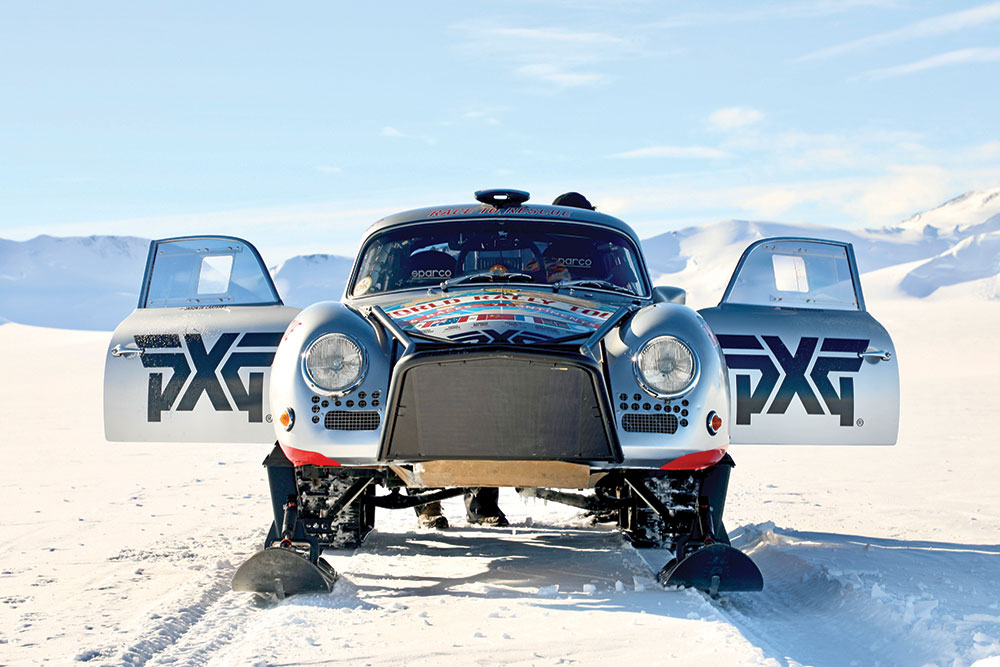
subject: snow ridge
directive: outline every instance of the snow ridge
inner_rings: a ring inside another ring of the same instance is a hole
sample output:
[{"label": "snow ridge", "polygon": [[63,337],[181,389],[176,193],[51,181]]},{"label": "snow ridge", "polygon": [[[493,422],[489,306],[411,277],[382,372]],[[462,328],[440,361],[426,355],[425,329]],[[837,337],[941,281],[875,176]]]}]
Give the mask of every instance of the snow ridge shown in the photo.
[{"label": "snow ridge", "polygon": [[[689,303],[700,306],[716,303],[744,249],[753,241],[772,236],[826,238],[853,243],[862,274],[913,263],[905,273],[891,273],[892,284],[881,286],[894,294],[916,298],[929,297],[942,288],[963,285],[966,293],[991,300],[1000,296],[1000,188],[966,193],[931,210],[908,218],[896,226],[876,229],[849,230],[801,223],[731,220],[663,233],[642,241],[650,272],[657,284],[673,284],[689,289]],[[80,329],[111,330],[134,308],[138,296],[149,240],[133,237],[106,236],[64,237],[39,236],[24,243],[0,239],[0,320],[41,326]],[[285,304],[302,308],[318,301],[341,299],[353,259],[327,254],[298,255],[269,268]]]}]

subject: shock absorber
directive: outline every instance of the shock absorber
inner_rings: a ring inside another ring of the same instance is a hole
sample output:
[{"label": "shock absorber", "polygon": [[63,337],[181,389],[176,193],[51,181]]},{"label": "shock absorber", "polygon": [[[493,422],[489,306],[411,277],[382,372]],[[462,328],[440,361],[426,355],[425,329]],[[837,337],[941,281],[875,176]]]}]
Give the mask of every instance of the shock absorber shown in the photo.
[{"label": "shock absorber", "polygon": [[295,532],[296,524],[298,520],[298,509],[296,495],[289,495],[283,507],[284,511],[282,531],[282,538],[279,546],[286,548],[291,548]]}]

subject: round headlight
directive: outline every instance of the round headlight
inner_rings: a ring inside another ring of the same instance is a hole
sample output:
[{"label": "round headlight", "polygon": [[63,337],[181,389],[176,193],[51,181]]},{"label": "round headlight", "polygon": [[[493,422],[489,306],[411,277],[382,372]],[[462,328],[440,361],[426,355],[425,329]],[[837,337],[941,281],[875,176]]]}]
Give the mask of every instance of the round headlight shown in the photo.
[{"label": "round headlight", "polygon": [[326,334],[314,341],[308,348],[303,356],[303,372],[308,383],[319,392],[331,394],[342,393],[356,386],[363,378],[366,368],[366,359],[364,349],[352,339],[342,334]]},{"label": "round headlight", "polygon": [[697,376],[697,360],[692,350],[683,342],[673,336],[661,336],[648,341],[641,349],[635,359],[635,370],[637,378],[646,391],[658,397],[671,397],[682,393],[692,385]]}]

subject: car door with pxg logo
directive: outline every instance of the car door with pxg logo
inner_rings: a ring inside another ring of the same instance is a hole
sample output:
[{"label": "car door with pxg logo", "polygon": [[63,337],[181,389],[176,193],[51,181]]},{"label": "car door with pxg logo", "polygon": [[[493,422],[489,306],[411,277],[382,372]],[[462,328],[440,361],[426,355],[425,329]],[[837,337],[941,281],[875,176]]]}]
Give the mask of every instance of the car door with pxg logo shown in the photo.
[{"label": "car door with pxg logo", "polygon": [[742,257],[719,306],[700,311],[717,337],[728,368],[732,409],[731,430],[733,443],[764,444],[888,445],[896,442],[899,410],[899,379],[894,347],[887,331],[866,310],[851,244],[805,239],[769,239],[753,244]]},{"label": "car door with pxg logo", "polygon": [[267,443],[275,440],[268,403],[268,384],[271,363],[282,334],[299,309],[284,307],[254,246],[242,240],[224,237],[195,237],[152,242],[138,307],[115,331],[107,354],[105,380],[105,433],[110,441],[246,442]]}]

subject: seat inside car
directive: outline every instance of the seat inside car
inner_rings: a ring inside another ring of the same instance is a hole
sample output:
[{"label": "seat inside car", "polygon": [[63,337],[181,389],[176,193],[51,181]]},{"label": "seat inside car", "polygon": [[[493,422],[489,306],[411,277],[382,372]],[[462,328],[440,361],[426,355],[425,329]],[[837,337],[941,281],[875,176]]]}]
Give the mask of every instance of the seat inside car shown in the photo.
[{"label": "seat inside car", "polygon": [[456,258],[446,252],[435,250],[423,250],[411,255],[404,264],[403,283],[410,285],[436,284],[456,276]]},{"label": "seat inside car", "polygon": [[588,279],[606,279],[606,271],[603,263],[594,251],[593,244],[583,240],[562,240],[554,242],[545,250],[544,255],[548,281]]}]

